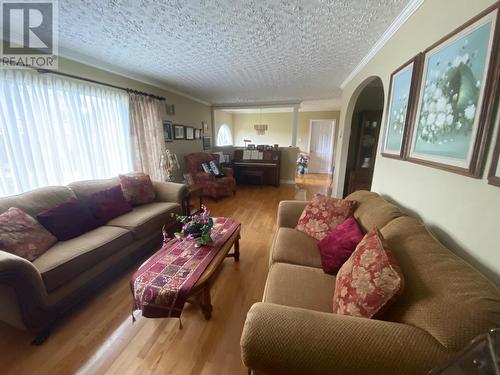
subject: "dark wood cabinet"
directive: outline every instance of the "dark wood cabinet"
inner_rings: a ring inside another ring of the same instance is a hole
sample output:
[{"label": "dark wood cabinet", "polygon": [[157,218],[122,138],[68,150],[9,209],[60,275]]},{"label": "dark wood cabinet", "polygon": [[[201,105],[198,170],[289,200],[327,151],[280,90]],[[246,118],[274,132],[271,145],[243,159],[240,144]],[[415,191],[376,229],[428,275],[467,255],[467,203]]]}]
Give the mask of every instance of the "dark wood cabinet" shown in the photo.
[{"label": "dark wood cabinet", "polygon": [[382,111],[364,111],[359,112],[357,128],[351,135],[357,138],[353,140],[355,158],[348,171],[348,188],[346,193],[349,194],[357,190],[370,190],[373,176],[373,172],[377,150],[378,141],[382,115]]}]

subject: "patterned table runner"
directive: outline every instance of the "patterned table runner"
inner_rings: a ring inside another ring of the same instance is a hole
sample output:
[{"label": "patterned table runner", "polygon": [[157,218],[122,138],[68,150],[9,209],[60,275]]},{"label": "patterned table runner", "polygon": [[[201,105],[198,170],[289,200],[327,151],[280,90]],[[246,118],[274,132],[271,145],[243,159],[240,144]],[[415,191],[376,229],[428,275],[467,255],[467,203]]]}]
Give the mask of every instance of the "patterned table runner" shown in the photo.
[{"label": "patterned table runner", "polygon": [[235,219],[218,217],[213,219],[214,223],[212,230],[213,243],[209,246],[195,247],[195,242],[191,240],[185,240],[181,241],[171,240],[143,264],[133,275],[130,281],[133,299],[133,311],[140,309],[144,317],[152,318],[171,317],[180,317],[184,305],[192,288],[206,269],[215,256],[240,225]]}]

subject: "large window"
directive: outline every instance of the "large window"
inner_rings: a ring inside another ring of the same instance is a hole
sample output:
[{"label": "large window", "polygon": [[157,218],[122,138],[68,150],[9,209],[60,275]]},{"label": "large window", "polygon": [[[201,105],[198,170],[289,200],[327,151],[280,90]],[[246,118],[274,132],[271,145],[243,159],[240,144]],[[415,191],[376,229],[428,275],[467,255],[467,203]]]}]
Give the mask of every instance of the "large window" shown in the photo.
[{"label": "large window", "polygon": [[78,180],[112,177],[132,169],[128,103],[128,96],[123,92],[69,79],[64,79],[48,74],[40,74],[30,70],[0,69],[0,196],[15,194],[41,186],[54,185],[62,185]]},{"label": "large window", "polygon": [[222,124],[219,129],[217,137],[217,146],[228,146],[233,145],[233,139],[230,127],[226,124]]}]

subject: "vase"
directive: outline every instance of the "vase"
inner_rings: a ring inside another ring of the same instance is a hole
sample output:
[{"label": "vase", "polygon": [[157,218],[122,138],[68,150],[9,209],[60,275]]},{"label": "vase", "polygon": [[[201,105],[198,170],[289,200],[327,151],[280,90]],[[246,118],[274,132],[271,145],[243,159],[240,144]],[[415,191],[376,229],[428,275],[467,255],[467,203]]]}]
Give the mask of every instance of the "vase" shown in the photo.
[{"label": "vase", "polygon": [[305,169],[304,166],[300,165],[298,167],[298,173],[302,175],[305,173]]}]

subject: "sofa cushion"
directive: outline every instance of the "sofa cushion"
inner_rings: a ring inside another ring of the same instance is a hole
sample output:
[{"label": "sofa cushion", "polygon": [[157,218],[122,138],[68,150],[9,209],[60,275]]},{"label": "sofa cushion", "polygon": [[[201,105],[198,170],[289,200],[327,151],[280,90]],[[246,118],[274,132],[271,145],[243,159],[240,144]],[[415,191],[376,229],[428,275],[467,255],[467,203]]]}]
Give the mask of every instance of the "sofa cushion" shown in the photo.
[{"label": "sofa cushion", "polygon": [[356,206],[356,202],[351,200],[345,200],[334,198],[320,194],[316,194],[306,206],[298,221],[296,229],[305,233],[319,240],[323,239],[326,235],[328,231],[332,229],[337,225],[344,221],[347,217],[351,216]]},{"label": "sofa cushion", "polygon": [[76,198],[70,198],[56,206],[39,213],[36,218],[40,223],[60,241],[64,241],[69,240],[98,227],[103,224],[102,222],[92,216],[88,207]]},{"label": "sofa cushion", "polygon": [[364,237],[348,260],[341,268],[337,274],[335,290],[333,300],[333,312],[338,314],[370,318],[378,314],[392,302],[397,295],[401,294],[404,284],[404,278],[398,265],[383,237],[376,228],[372,228]]},{"label": "sofa cushion", "polygon": [[318,247],[318,241],[304,233],[292,228],[280,227],[277,232],[271,254],[271,263],[276,262],[288,263],[293,264],[320,268],[322,267],[320,255]]},{"label": "sofa cushion", "polygon": [[178,203],[162,202],[155,202],[134,207],[132,211],[116,218],[108,222],[106,226],[112,226],[124,228],[132,232],[135,239],[141,239],[156,231],[160,231],[163,225],[173,221],[172,214],[181,214],[181,207]]},{"label": "sofa cushion", "polygon": [[133,242],[132,234],[128,231],[122,228],[103,226],[67,241],[57,243],[33,262],[34,266],[39,270],[48,292],[50,292],[73,279],[79,274],[89,269],[107,257],[119,251]]},{"label": "sofa cushion", "polygon": [[270,268],[264,292],[263,301],[272,303],[324,312],[331,312],[331,304],[335,282],[335,277],[324,273],[321,269],[283,263],[274,263]]},{"label": "sofa cushion", "polygon": [[[359,204],[353,215],[362,229],[366,232],[374,227],[382,228],[391,221],[404,215],[397,206],[386,201],[379,196],[371,198],[369,195],[366,200]],[[349,197],[354,196],[352,193]]]},{"label": "sofa cushion", "polygon": [[24,258],[30,261],[33,261],[49,249],[58,240],[32,217],[23,211],[15,207],[11,207],[5,212],[0,215],[0,249],[1,249]]}]

